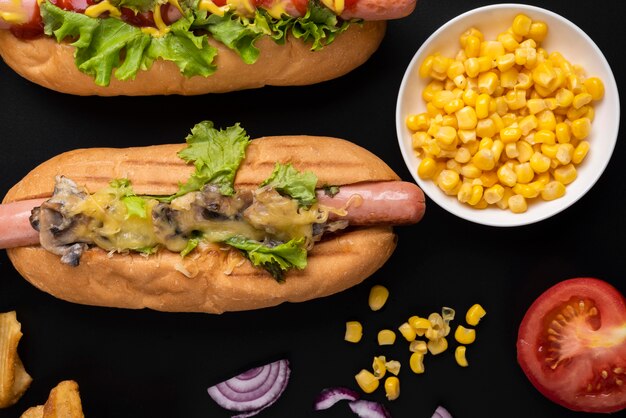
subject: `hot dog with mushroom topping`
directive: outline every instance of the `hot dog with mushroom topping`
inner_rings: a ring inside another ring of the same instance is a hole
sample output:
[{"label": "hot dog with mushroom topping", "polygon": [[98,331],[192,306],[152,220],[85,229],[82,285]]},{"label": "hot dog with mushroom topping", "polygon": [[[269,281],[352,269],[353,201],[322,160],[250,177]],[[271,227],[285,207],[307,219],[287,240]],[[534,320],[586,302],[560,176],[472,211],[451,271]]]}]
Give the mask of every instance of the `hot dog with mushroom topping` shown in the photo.
[{"label": "hot dog with mushroom topping", "polygon": [[[122,149],[84,149],[62,154],[40,165],[9,191],[0,208],[0,233],[8,228],[3,216],[18,219],[11,226],[25,235],[2,241],[0,246],[9,247],[8,254],[17,269],[30,283],[62,299],[92,305],[179,311],[219,312],[267,307],[287,301],[296,302],[333,294],[361,282],[383,265],[395,249],[396,239],[391,226],[418,223],[424,212],[424,194],[415,184],[402,182],[382,160],[352,142],[326,137],[268,137],[250,141],[239,126],[218,131],[205,121],[193,128],[186,147],[171,145]],[[34,235],[28,226],[40,232]]]},{"label": "hot dog with mushroom topping", "polygon": [[8,65],[27,79],[57,91],[80,95],[113,95],[198,94],[224,92],[273,85],[281,86],[313,84],[341,76],[362,64],[376,51],[384,35],[386,20],[404,17],[413,11],[416,0],[98,0],[0,0],[0,54]]}]

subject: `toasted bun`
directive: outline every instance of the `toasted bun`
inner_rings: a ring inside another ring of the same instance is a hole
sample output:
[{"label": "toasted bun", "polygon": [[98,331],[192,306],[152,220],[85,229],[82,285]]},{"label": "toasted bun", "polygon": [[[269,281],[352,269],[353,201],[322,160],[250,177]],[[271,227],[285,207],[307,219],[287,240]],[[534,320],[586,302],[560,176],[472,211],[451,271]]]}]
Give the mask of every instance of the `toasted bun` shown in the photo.
[{"label": "toasted bun", "polygon": [[[149,258],[138,254],[109,254],[96,248],[85,251],[77,268],[62,264],[58,257],[36,245],[6,250],[17,270],[35,286],[59,298],[82,304],[129,308],[148,308],[165,311],[217,313],[262,308],[286,302],[299,302],[336,293],[359,283],[380,268],[395,250],[396,238],[389,226],[349,230],[318,243],[309,254],[306,270],[288,272],[285,283],[279,284],[266,271],[254,267],[235,250],[212,245],[183,259],[178,254],[162,251]],[[92,191],[104,186],[113,178],[129,177],[136,192],[156,194],[175,192],[178,182],[186,180],[192,169],[175,155],[183,147],[179,144],[125,149],[90,149],[71,151],[48,160],[32,171],[8,192],[3,203],[51,195],[54,185],[54,176],[64,174]],[[370,181],[392,181],[400,179],[383,161],[368,151],[348,141],[324,137],[293,136],[263,138],[252,141],[235,181],[237,188],[253,188],[270,175],[276,161],[291,163],[300,170],[313,170],[319,177],[318,185],[342,185]]]},{"label": "toasted bun", "polygon": [[163,95],[173,94],[190,95],[225,92],[262,87],[266,85],[289,86],[314,84],[342,76],[365,62],[377,49],[384,36],[386,25],[384,20],[360,25],[354,24],[331,44],[319,51],[312,52],[309,44],[292,37],[288,38],[285,45],[278,45],[268,37],[264,37],[256,43],[261,52],[258,61],[253,65],[245,64],[239,56],[219,42],[210,41],[218,50],[216,73],[208,77],[195,76],[187,79],[173,62],[157,60],[149,71],[139,71],[135,79],[128,81],[117,81],[113,76],[109,87],[102,87],[95,84],[93,78],[79,71],[74,62],[74,48],[66,43],[59,44],[53,38],[45,37],[29,40],[18,39],[7,30],[0,30],[0,54],[6,63],[26,79],[56,91],[78,95],[116,96]]}]

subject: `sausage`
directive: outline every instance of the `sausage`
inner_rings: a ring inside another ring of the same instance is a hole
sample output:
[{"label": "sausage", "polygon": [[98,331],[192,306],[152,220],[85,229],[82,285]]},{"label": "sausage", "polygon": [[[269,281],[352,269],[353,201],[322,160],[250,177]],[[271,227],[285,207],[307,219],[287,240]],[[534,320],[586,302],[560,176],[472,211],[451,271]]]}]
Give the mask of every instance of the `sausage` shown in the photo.
[{"label": "sausage", "polygon": [[425,200],[423,192],[417,185],[408,182],[395,181],[391,182],[371,182],[339,187],[339,192],[332,197],[323,190],[318,190],[317,195],[320,204],[337,208],[346,208],[348,212],[347,217],[341,217],[336,214],[331,214],[330,220],[347,219],[351,225],[405,225],[419,222],[423,218],[425,207]]},{"label": "sausage", "polygon": [[29,221],[32,209],[42,204],[47,199],[33,199],[4,204],[0,204],[0,249],[10,248],[35,244],[39,244],[39,232],[32,227]]},{"label": "sausage", "polygon": [[[346,216],[340,216],[334,213],[329,216],[331,220],[343,219],[348,221],[350,225],[367,226],[376,225],[405,225],[419,222],[423,216],[425,207],[424,202],[424,194],[418,186],[410,182],[392,181],[388,182],[370,182],[344,186],[340,187],[339,192],[332,196],[323,190],[318,190],[317,195],[320,204],[334,208],[347,210]],[[32,209],[42,204],[47,199],[34,199],[0,205],[0,249],[39,244],[39,232],[32,228],[29,219]]]}]

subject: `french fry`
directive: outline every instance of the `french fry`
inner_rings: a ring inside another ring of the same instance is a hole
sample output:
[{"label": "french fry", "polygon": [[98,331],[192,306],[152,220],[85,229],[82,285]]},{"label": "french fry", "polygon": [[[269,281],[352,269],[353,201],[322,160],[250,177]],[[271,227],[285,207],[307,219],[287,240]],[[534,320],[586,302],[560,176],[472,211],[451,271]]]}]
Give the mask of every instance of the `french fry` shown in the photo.
[{"label": "french fry", "polygon": [[78,388],[78,384],[74,381],[69,380],[60,382],[56,387],[51,390],[49,397],[45,404],[41,406],[32,407],[23,413],[20,418],[84,418],[81,401]]},{"label": "french fry", "polygon": [[26,371],[21,360],[18,355],[17,350],[18,344],[22,336],[21,325],[17,320],[15,311],[0,314],[0,408],[5,408],[16,403],[28,388],[32,382],[32,378]]}]

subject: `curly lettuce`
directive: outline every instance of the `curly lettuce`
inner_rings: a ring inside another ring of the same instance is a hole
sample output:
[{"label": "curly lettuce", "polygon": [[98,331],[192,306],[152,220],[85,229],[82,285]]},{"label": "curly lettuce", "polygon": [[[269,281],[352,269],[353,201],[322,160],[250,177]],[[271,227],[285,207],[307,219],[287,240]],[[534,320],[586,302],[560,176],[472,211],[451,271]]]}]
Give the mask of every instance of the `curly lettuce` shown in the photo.
[{"label": "curly lettuce", "polygon": [[[268,36],[279,44],[284,44],[289,35],[311,44],[311,50],[316,51],[333,42],[338,35],[347,29],[351,22],[339,20],[334,13],[315,0],[311,0],[305,16],[291,17],[284,15],[280,18],[271,17],[264,9],[258,9],[252,17],[243,17],[230,12],[220,16],[197,9],[198,1],[183,1],[184,16],[170,26],[167,33],[153,36],[123,20],[109,17],[95,18],[59,8],[45,0],[39,5],[44,25],[44,33],[55,38],[59,42],[69,39],[75,48],[75,62],[80,71],[93,77],[96,85],[109,86],[112,76],[121,81],[134,79],[139,71],[149,69],[155,60],[160,59],[174,62],[185,77],[197,76],[208,77],[218,70],[215,61],[217,50],[207,42],[209,35],[239,55],[245,64],[253,64],[259,59],[260,51],[254,44],[263,36]],[[125,7],[137,12],[146,12],[165,2],[164,0],[109,0],[117,7]]]}]

